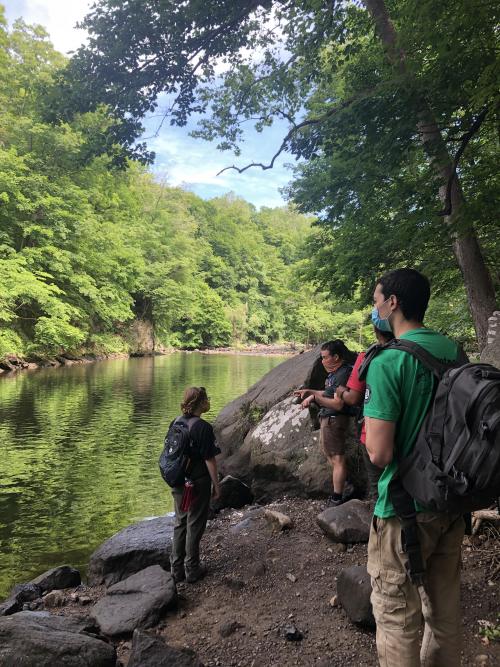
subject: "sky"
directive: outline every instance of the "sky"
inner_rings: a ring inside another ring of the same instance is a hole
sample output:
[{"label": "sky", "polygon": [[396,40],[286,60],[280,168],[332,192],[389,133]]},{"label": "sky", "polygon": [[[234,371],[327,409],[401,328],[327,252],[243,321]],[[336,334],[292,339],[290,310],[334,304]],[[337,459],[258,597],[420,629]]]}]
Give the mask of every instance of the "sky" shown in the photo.
[{"label": "sky", "polygon": [[[147,120],[145,135],[149,148],[156,152],[156,160],[151,169],[162,180],[174,186],[183,186],[204,198],[211,198],[231,191],[257,206],[281,206],[285,203],[278,190],[291,180],[291,172],[284,165],[294,160],[290,155],[279,156],[274,169],[264,171],[259,168],[252,168],[240,175],[235,171],[229,171],[217,177],[218,172],[225,167],[235,164],[241,167],[253,161],[268,162],[279,147],[287,126],[281,122],[266,130],[261,134],[251,130],[246,133],[241,155],[236,158],[229,152],[217,151],[215,144],[190,137],[189,133],[194,127],[194,122],[182,128],[172,127],[166,121],[157,136],[158,119]],[[76,49],[85,41],[85,32],[75,28],[75,24],[82,18],[93,3],[87,0],[0,0],[6,9],[6,16],[9,23],[21,16],[28,24],[38,23],[45,27],[55,47],[66,55]]]}]

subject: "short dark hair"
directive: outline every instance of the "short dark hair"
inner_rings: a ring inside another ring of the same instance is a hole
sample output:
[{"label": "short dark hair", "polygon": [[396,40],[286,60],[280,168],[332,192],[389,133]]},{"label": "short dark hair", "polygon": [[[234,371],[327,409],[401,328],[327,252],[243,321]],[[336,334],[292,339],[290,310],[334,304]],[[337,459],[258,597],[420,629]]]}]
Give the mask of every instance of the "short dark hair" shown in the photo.
[{"label": "short dark hair", "polygon": [[333,356],[336,354],[344,361],[350,362],[357,357],[355,353],[349,350],[343,341],[339,339],[335,339],[322,344],[321,349],[323,351],[328,351],[331,356]]},{"label": "short dark hair", "polygon": [[422,274],[415,269],[405,268],[393,270],[383,275],[377,282],[381,287],[382,293],[387,300],[392,295],[396,296],[403,315],[408,320],[415,320],[419,322],[423,321],[430,297],[430,284],[428,279]]}]

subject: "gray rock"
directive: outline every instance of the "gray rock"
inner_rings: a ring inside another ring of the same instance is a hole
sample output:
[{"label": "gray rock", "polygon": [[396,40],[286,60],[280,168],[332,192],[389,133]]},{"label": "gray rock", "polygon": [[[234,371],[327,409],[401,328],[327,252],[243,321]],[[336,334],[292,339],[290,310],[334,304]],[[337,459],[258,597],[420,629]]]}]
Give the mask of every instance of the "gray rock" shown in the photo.
[{"label": "gray rock", "polygon": [[37,584],[33,583],[26,583],[22,584],[18,584],[13,588],[11,593],[11,597],[16,598],[20,603],[29,602],[37,599],[41,597],[43,590],[41,586]]},{"label": "gray rock", "polygon": [[303,639],[303,634],[298,630],[296,626],[292,624],[289,624],[284,627],[282,631],[284,638],[290,641],[299,641]]},{"label": "gray rock", "polygon": [[81,579],[80,572],[74,568],[67,565],[53,568],[43,573],[29,582],[32,584],[40,586],[43,592],[47,592],[56,589],[58,590],[68,588],[79,586],[81,583]]},{"label": "gray rock", "polygon": [[243,627],[243,625],[236,621],[227,621],[220,626],[218,631],[220,636],[223,638],[226,638],[235,633],[239,629]]},{"label": "gray rock", "polygon": [[151,627],[156,624],[164,611],[176,601],[176,588],[172,575],[157,565],[149,567],[110,587],[105,595],[93,608],[90,615],[95,621],[104,635],[111,636],[131,635],[136,628],[142,629]]},{"label": "gray rock", "polygon": [[169,559],[172,541],[174,523],[175,519],[171,514],[150,520],[145,520],[130,526],[122,530],[103,543],[90,557],[88,573],[89,585],[95,585],[104,584],[109,586],[123,579],[152,565],[159,565],[166,569],[170,569]]},{"label": "gray rock", "polygon": [[355,624],[370,628],[375,628],[375,621],[373,616],[372,607],[370,600],[371,590],[371,581],[365,566],[352,566],[341,571],[337,584],[337,590],[338,600],[346,612],[351,621]]},{"label": "gray rock", "polygon": [[271,407],[285,398],[300,385],[305,385],[319,388],[324,385],[324,380],[326,375],[319,359],[319,346],[311,351],[291,357],[274,368],[244,394],[226,405],[219,414],[214,423],[218,443],[226,459],[239,450],[248,432],[259,422],[262,417]]},{"label": "gray rock", "polygon": [[346,544],[363,542],[367,542],[369,537],[370,525],[372,517],[372,511],[368,503],[357,500],[352,500],[337,507],[328,508],[318,515],[317,522],[320,527],[334,542],[338,542]]},{"label": "gray rock", "polygon": [[488,363],[500,369],[500,311],[495,311],[489,319],[488,337],[488,341],[481,353],[480,359],[482,363]]},{"label": "gray rock", "polygon": [[53,590],[46,594],[43,598],[43,603],[46,608],[51,608],[60,607],[64,605],[66,601],[64,593],[62,590]]},{"label": "gray rock", "polygon": [[[318,497],[331,493],[331,469],[320,448],[319,441],[319,430],[313,430],[313,424],[308,411],[295,403],[293,397],[288,397],[271,408],[256,427],[245,438],[241,451],[249,453],[247,465],[252,475],[252,491],[259,500],[269,500],[284,493],[296,495]],[[365,489],[364,467],[358,473],[358,446],[352,423],[347,438],[347,449],[346,454],[350,471],[349,476],[357,488]]]},{"label": "gray rock", "polygon": [[41,587],[35,584],[29,583],[17,584],[12,590],[10,597],[0,604],[0,616],[5,616],[14,614],[21,611],[24,607],[25,604],[41,597],[42,591]]},{"label": "gray rock", "polygon": [[249,487],[239,479],[231,475],[226,475],[220,483],[220,498],[211,503],[211,508],[215,513],[225,508],[232,508],[239,509],[253,502],[253,496]]},{"label": "gray rock", "polygon": [[186,649],[179,650],[167,645],[163,641],[158,638],[153,637],[139,630],[135,630],[133,636],[132,649],[127,667],[203,667],[203,664],[199,661],[194,652]]},{"label": "gray rock", "polygon": [[261,507],[256,506],[251,508],[243,514],[240,520],[235,524],[229,526],[229,533],[232,535],[240,535],[245,536],[262,529],[265,523],[263,519],[265,510]]},{"label": "gray rock", "polygon": [[52,667],[60,665],[67,667],[115,667],[116,655],[114,647],[102,640],[87,633],[85,622],[68,618],[33,612],[21,612],[10,616],[0,619],[0,666],[5,667]]},{"label": "gray rock", "polygon": [[23,603],[18,601],[15,597],[11,597],[0,604],[0,616],[6,616],[14,614],[22,610],[23,606]]}]

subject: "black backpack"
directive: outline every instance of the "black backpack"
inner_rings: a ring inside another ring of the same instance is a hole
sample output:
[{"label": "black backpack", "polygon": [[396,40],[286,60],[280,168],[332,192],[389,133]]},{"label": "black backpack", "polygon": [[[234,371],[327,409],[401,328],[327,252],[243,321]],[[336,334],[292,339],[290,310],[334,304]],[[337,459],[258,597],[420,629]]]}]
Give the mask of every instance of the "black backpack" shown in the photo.
[{"label": "black backpack", "polygon": [[398,349],[413,355],[437,377],[434,399],[422,425],[411,453],[407,456],[398,458],[398,478],[409,495],[421,505],[431,511],[464,513],[487,507],[500,495],[500,371],[491,365],[479,363],[463,363],[466,358],[450,364],[440,361],[416,343],[402,339],[395,339],[384,345],[376,345],[369,349],[359,371],[360,378],[365,376],[371,360],[383,349]]},{"label": "black backpack", "polygon": [[185,482],[186,473],[191,457],[191,441],[190,430],[195,421],[199,419],[198,417],[177,417],[171,424],[165,437],[164,443],[164,447],[159,459],[159,466],[162,477],[167,484],[172,487],[182,486]]}]

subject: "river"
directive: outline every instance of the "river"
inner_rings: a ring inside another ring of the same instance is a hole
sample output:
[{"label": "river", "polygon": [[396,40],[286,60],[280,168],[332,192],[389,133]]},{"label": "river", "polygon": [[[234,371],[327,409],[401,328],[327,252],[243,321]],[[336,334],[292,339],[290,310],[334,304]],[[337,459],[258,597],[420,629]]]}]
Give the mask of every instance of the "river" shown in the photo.
[{"label": "river", "polygon": [[285,358],[277,355],[260,356],[227,354],[177,353],[166,356],[116,360],[15,374],[0,378],[0,601],[15,583],[26,581],[56,564],[69,564],[84,572],[90,554],[105,539],[132,522],[172,510],[171,494],[159,474],[157,463],[168,422],[178,414],[182,390],[189,385],[204,385],[211,399],[211,411],[205,417],[211,422],[223,406],[243,392]]}]

